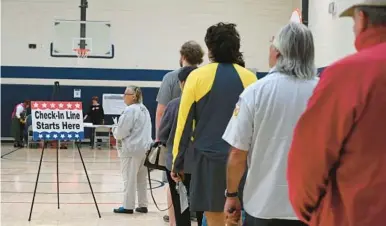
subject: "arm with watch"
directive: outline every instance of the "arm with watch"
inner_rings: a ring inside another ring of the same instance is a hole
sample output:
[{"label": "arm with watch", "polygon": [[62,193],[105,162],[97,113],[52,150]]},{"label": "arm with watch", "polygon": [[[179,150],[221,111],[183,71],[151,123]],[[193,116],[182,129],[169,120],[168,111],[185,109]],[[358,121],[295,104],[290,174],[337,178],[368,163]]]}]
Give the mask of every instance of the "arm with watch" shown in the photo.
[{"label": "arm with watch", "polygon": [[248,152],[232,147],[229,155],[227,167],[227,188],[225,192],[226,202],[224,208],[224,212],[226,216],[228,222],[235,224],[240,221],[241,215],[241,203],[239,197],[238,189],[239,189],[240,182],[245,172],[247,156],[248,156]]},{"label": "arm with watch", "polygon": [[253,133],[253,128],[257,125],[253,125],[254,107],[249,103],[254,103],[254,101],[249,99],[244,98],[250,94],[244,92],[240,97],[238,103],[237,103],[232,117],[222,137],[231,147],[229,154],[227,168],[227,190],[225,191],[226,201],[224,208],[224,212],[227,222],[233,224],[237,224],[241,217],[241,203],[238,197],[238,191],[241,179],[242,179],[246,169],[246,164],[248,156],[248,152],[251,148]]}]

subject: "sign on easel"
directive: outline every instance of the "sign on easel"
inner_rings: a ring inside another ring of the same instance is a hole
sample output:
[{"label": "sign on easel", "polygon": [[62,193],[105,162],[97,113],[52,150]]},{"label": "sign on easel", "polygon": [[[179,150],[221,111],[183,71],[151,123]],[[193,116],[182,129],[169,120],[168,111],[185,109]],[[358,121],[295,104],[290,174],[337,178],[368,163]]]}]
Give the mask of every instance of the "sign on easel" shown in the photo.
[{"label": "sign on easel", "polygon": [[[82,108],[82,102],[45,101],[31,101],[32,118],[33,138],[35,140],[44,140],[44,144],[42,148],[40,160],[33,195],[28,221],[32,221],[31,220],[39,178],[45,148],[48,141],[53,140],[62,140],[66,141],[71,140],[81,141],[84,137],[84,130]],[[101,218],[99,209],[86,168],[80,149],[80,142],[75,142],[85,173],[91,192],[99,218]],[[58,209],[60,208],[59,195],[59,145],[57,145],[56,152],[57,198]]]},{"label": "sign on easel", "polygon": [[32,126],[33,136],[33,140],[37,141],[38,140],[80,140],[84,139],[84,130],[83,119],[82,102],[73,102],[51,101],[31,101]]}]

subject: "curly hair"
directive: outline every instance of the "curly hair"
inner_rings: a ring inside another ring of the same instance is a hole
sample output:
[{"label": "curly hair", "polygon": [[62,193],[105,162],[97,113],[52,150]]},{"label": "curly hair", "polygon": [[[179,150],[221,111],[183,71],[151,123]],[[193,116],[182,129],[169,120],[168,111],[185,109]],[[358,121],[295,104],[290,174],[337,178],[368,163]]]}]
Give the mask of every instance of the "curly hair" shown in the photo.
[{"label": "curly hair", "polygon": [[180,51],[181,56],[183,56],[189,64],[194,65],[198,65],[202,63],[203,61],[204,52],[200,45],[197,42],[193,41],[189,41],[185,43],[184,43],[181,48]]},{"label": "curly hair", "polygon": [[240,66],[245,68],[245,62],[242,56],[242,54],[237,61],[235,63],[239,65],[240,65]]},{"label": "curly hair", "polygon": [[205,38],[205,42],[210,52],[210,57],[212,61],[220,63],[237,63],[244,62],[242,53],[240,51],[240,35],[236,29],[236,25],[232,23],[223,23],[221,22],[208,28]]}]

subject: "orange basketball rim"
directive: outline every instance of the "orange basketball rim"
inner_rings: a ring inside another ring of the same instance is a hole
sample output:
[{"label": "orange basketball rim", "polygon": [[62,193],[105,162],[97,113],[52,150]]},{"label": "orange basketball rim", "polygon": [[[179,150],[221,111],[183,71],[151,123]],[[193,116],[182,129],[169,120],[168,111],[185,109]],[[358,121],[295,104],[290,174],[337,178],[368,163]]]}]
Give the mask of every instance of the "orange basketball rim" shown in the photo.
[{"label": "orange basketball rim", "polygon": [[90,49],[82,48],[77,48],[72,50],[77,53],[79,59],[80,58],[87,58],[88,55],[90,51]]}]

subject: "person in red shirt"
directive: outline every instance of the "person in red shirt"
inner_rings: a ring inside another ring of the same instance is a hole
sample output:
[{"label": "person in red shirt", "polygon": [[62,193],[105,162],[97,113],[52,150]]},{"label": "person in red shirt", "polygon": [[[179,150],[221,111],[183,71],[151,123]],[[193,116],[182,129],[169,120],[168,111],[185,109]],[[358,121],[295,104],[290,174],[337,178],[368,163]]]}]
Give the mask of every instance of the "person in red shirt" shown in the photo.
[{"label": "person in red shirt", "polygon": [[355,45],[358,52],[339,61],[325,69],[304,113],[299,120],[297,124],[288,158],[287,175],[290,200],[298,218],[311,226],[386,226],[386,50],[386,0],[363,0],[343,12],[340,16],[351,16],[354,20],[354,30],[356,37]]}]

